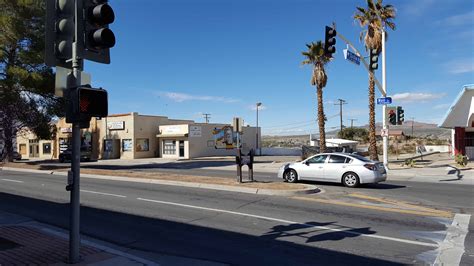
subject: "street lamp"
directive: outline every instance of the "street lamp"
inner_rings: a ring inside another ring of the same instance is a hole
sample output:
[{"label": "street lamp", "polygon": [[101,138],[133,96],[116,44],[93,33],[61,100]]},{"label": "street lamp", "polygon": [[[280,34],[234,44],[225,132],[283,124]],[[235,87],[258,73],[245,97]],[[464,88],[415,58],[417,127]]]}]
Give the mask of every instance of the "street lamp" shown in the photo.
[{"label": "street lamp", "polygon": [[[256,105],[256,152],[259,148],[259,135],[258,118],[258,112],[259,108],[262,104],[261,102],[257,102]],[[261,149],[260,147],[259,154],[260,156],[261,154]]]}]

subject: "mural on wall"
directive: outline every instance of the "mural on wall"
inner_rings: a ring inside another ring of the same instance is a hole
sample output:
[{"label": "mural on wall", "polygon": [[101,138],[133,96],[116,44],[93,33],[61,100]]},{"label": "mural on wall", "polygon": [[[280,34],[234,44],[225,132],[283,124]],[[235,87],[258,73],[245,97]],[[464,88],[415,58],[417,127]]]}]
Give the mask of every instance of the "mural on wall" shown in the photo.
[{"label": "mural on wall", "polygon": [[227,125],[220,128],[214,128],[212,131],[213,137],[214,135],[215,147],[217,149],[232,149],[236,147],[237,139],[237,135],[233,130],[232,126]]},{"label": "mural on wall", "polygon": [[136,142],[136,150],[137,152],[144,151],[149,151],[149,139],[137,139]]}]

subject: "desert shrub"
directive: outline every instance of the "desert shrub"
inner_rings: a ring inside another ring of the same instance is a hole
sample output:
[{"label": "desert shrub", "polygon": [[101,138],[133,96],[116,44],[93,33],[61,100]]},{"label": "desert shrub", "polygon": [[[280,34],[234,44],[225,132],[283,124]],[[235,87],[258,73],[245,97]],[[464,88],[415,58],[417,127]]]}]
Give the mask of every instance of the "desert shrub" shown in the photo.
[{"label": "desert shrub", "polygon": [[409,166],[411,168],[415,166],[415,160],[414,160],[410,158],[408,160],[407,158],[404,162],[404,165],[407,166]]},{"label": "desert shrub", "polygon": [[455,159],[455,162],[459,165],[463,167],[467,166],[468,162],[468,157],[466,155],[458,154],[457,154],[454,159]]}]

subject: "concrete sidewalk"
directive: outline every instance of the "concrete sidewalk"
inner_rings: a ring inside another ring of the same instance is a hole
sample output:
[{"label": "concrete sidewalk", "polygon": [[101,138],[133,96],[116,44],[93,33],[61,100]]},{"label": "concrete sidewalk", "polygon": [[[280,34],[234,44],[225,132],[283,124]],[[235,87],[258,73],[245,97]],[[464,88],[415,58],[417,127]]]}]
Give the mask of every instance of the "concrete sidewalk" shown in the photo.
[{"label": "concrete sidewalk", "polygon": [[[67,265],[69,246],[67,236],[60,229],[36,222],[28,218],[10,213],[0,211],[0,265]],[[80,255],[81,261],[75,265],[159,265],[152,261],[135,256],[89,240],[83,240],[80,251]]]}]

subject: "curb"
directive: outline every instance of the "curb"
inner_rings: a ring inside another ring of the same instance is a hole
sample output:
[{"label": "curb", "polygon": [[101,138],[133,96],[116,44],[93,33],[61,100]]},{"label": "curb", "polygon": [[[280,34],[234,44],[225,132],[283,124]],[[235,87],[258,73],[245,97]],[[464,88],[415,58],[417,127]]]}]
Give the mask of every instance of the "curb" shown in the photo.
[{"label": "curb", "polygon": [[[239,187],[226,185],[212,184],[193,182],[176,181],[140,178],[116,176],[101,175],[93,174],[81,174],[81,177],[87,178],[107,180],[111,180],[131,182],[146,183],[166,185],[175,186],[208,189],[252,194],[278,196],[290,196],[303,195],[317,193],[321,191],[317,186],[311,185],[306,185],[307,189],[293,190],[285,190],[267,189],[259,188]],[[11,167],[1,167],[0,169],[9,171],[24,172],[46,174],[63,176],[67,176],[67,172],[60,172],[31,169],[22,169]]]}]

